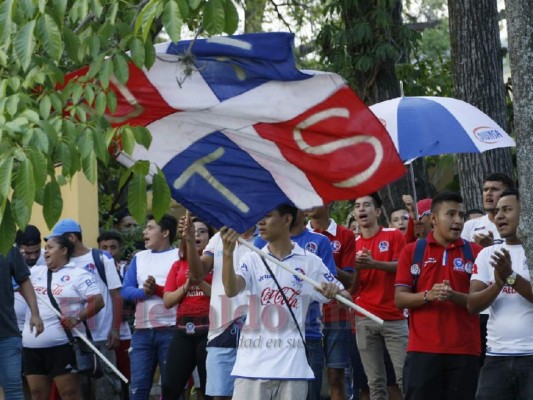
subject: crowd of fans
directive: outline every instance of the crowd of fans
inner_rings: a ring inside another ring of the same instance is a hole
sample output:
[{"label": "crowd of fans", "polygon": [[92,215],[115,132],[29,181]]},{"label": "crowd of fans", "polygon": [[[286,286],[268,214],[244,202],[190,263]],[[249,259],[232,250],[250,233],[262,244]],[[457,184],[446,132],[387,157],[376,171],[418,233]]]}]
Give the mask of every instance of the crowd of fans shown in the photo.
[{"label": "crowd of fans", "polygon": [[[6,399],[149,399],[155,381],[160,384],[162,400],[201,398],[248,400],[279,399],[408,399],[412,400],[533,399],[533,296],[526,257],[517,231],[520,218],[519,194],[510,177],[498,173],[488,176],[483,183],[483,209],[465,212],[460,194],[446,191],[415,203],[410,195],[403,196],[403,204],[389,212],[390,226],[381,226],[383,206],[377,193],[355,199],[353,212],[344,227],[330,217],[330,204],[301,212],[291,205],[280,205],[242,235],[225,226],[218,231],[188,213],[179,220],[168,214],[157,220],[148,214],[138,251],[125,255],[122,233],[138,225],[127,213],[117,220],[116,230],[100,233],[97,250],[84,246],[82,228],[75,220],[62,219],[42,242],[39,230],[31,225],[17,234],[16,245],[6,256],[0,254],[0,383]],[[126,385],[107,365],[101,378],[91,378],[78,374],[76,360],[69,335],[90,335],[97,349],[130,380]],[[382,324],[333,299],[346,298],[381,319]],[[275,260],[281,261],[298,273],[285,271]],[[246,244],[253,244],[268,255],[252,251]],[[317,282],[317,288],[305,281],[309,278]],[[63,314],[59,319],[52,306]]]}]

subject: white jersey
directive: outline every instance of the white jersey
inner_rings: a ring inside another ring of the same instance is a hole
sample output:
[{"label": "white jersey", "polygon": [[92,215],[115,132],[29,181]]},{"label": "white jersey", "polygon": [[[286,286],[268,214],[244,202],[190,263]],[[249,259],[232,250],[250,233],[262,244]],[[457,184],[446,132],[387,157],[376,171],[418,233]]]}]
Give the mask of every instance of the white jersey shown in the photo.
[{"label": "white jersey", "polygon": [[[303,343],[295,323],[275,282],[257,253],[251,252],[242,257],[237,272],[245,281],[245,289],[250,291],[250,310],[238,344],[236,361],[231,376],[258,379],[298,379],[310,380],[315,378],[308,364]],[[323,303],[331,301],[324,297],[309,284],[289,273],[276,264],[266,261],[277,279],[292,309],[302,334],[305,330],[305,319],[309,305],[313,300]],[[318,282],[334,282],[343,288],[323,263],[320,258],[293,243],[293,252],[282,261],[301,273]],[[268,253],[268,245],[262,249]]]},{"label": "white jersey", "polygon": [[[248,301],[248,297],[244,293],[229,299],[225,294],[222,279],[222,275],[223,244],[219,233],[216,233],[210,240],[202,254],[213,257],[213,272],[210,303],[210,323],[208,335],[208,340],[211,340],[220,335],[228,326],[232,321],[246,314]],[[240,258],[251,250],[245,246],[237,243],[234,255],[234,265],[238,266]]]},{"label": "white jersey", "polygon": [[[76,316],[84,308],[87,298],[101,293],[93,276],[69,262],[64,268],[52,273],[51,287],[53,295],[63,314],[67,316]],[[62,345],[69,342],[57,316],[44,302],[50,303],[47,291],[47,266],[32,266],[30,278],[35,290],[40,316],[44,324],[44,331],[36,338],[35,332],[31,333],[29,324],[30,314],[28,309],[23,332],[23,346],[30,348],[44,348]],[[85,329],[82,323],[75,327],[83,333]]]},{"label": "white jersey", "polygon": [[[489,308],[489,318],[487,328],[487,355],[492,356],[525,355],[533,355],[533,305],[511,287],[505,286]],[[530,277],[523,245],[508,245],[504,243],[484,248],[479,254],[476,260],[471,279],[480,281],[488,285],[495,283],[494,269],[490,264],[492,255],[497,251],[504,248],[510,252],[513,271],[529,281]]]},{"label": "white jersey", "polygon": [[[135,329],[141,329],[163,327],[170,327],[176,325],[176,306],[166,310],[162,297],[162,290],[165,285],[168,274],[173,264],[180,259],[179,252],[176,248],[170,248],[162,251],[143,250],[137,253],[134,257],[127,270],[122,291],[123,298],[130,301],[136,301],[135,322]],[[143,284],[149,276],[153,276],[157,285],[161,289],[161,293],[150,296],[146,296],[143,289]]]},{"label": "white jersey", "polygon": [[78,268],[82,269],[91,274],[95,279],[102,294],[104,302],[104,308],[94,317],[87,321],[91,330],[92,336],[94,341],[102,341],[107,340],[108,334],[112,327],[113,319],[113,308],[112,299],[108,290],[121,288],[122,284],[120,278],[116,269],[114,260],[107,253],[102,253],[101,259],[104,265],[105,273],[107,281],[107,286],[101,278],[96,268],[92,253],[92,249],[89,252],[81,256],[76,257],[72,257],[70,261]]},{"label": "white jersey", "polygon": [[489,219],[488,214],[465,222],[461,235],[462,238],[468,241],[474,242],[474,236],[481,234],[487,235],[489,231],[492,232],[494,239],[494,244],[499,244],[503,242],[495,224]]}]

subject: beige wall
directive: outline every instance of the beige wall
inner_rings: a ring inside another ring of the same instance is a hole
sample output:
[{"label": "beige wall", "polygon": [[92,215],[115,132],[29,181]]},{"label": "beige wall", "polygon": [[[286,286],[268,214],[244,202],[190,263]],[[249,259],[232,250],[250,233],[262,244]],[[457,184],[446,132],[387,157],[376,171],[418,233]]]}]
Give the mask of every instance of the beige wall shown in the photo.
[{"label": "beige wall", "polygon": [[[97,247],[97,241],[99,224],[98,205],[98,197],[97,186],[90,183],[82,173],[77,173],[70,183],[61,187],[61,191],[63,200],[63,209],[60,219],[67,218],[71,218],[79,222],[82,228],[83,238],[84,244],[90,247]],[[30,223],[38,227],[43,238],[52,232],[47,226],[42,213],[42,207],[35,202],[32,212]]]}]

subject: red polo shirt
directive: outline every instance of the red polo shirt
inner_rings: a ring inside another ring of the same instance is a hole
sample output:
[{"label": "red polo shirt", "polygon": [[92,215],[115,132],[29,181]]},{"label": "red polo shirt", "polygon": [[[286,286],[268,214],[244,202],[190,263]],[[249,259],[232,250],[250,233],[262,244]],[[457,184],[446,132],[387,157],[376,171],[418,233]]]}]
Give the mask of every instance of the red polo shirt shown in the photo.
[{"label": "red polo shirt", "polygon": [[[477,315],[470,315],[466,309],[450,301],[434,301],[410,310],[409,339],[407,351],[433,353],[480,355],[479,319]],[[434,284],[448,280],[453,290],[464,293],[469,293],[470,277],[467,264],[474,261],[464,259],[462,248],[464,240],[460,239],[445,248],[434,240],[433,232],[429,232],[427,239],[427,243],[419,277],[415,291],[417,293],[432,289]],[[412,288],[413,278],[411,270],[416,242],[407,244],[400,257],[396,278],[396,286],[404,286]],[[474,259],[482,248],[476,244],[470,242]]]},{"label": "red polo shirt", "polygon": [[[358,290],[355,294],[356,303],[363,308],[377,316],[385,320],[399,320],[405,318],[403,311],[398,309],[395,305],[394,299],[395,283],[396,273],[377,269],[367,269],[363,270],[359,270],[359,286]],[[402,232],[397,229],[380,227],[377,233],[373,236],[369,238],[363,238],[360,234],[356,240],[356,253],[364,249],[369,250],[373,259],[377,261],[389,262],[398,260],[405,245],[405,238]]]}]

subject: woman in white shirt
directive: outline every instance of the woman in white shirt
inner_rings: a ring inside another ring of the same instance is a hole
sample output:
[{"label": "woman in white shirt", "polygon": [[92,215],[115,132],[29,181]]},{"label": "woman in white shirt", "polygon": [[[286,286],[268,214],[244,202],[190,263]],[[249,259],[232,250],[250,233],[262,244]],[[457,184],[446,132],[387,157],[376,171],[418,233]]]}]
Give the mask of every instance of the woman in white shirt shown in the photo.
[{"label": "woman in white shirt", "polygon": [[[46,266],[36,266],[32,268],[31,280],[38,299],[39,308],[45,329],[43,333],[37,337],[30,332],[29,321],[27,317],[23,332],[23,358],[24,372],[30,388],[32,399],[37,400],[48,400],[52,379],[57,387],[59,394],[63,400],[75,400],[82,399],[80,380],[76,368],[76,361],[73,349],[66,334],[64,329],[71,329],[75,327],[83,333],[85,329],[81,322],[93,316],[103,308],[104,302],[97,285],[91,274],[69,263],[70,258],[74,249],[72,244],[65,236],[54,236],[46,238],[45,255]],[[50,303],[48,292],[48,274],[51,274],[51,292],[63,315],[60,320],[56,315],[45,303]]]}]

